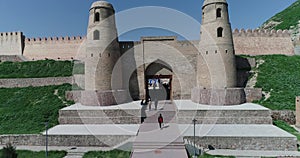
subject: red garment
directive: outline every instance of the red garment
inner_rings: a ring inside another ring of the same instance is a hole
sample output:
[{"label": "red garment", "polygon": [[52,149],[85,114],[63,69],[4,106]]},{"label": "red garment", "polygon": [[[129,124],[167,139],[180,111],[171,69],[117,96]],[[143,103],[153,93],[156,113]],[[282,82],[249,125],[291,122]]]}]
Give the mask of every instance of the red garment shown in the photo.
[{"label": "red garment", "polygon": [[158,119],[159,124],[160,123],[163,123],[163,118],[160,116]]}]

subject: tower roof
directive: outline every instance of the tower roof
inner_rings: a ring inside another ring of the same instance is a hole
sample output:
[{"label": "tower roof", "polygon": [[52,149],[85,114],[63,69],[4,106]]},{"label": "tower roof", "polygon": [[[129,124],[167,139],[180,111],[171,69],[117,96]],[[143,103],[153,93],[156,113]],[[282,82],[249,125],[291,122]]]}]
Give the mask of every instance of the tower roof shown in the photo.
[{"label": "tower roof", "polygon": [[90,9],[97,8],[105,8],[114,10],[113,5],[110,3],[103,0],[99,1],[97,1],[93,3]]},{"label": "tower roof", "polygon": [[205,0],[203,6],[204,7],[210,4],[219,3],[223,3],[227,4],[227,1],[225,0]]}]

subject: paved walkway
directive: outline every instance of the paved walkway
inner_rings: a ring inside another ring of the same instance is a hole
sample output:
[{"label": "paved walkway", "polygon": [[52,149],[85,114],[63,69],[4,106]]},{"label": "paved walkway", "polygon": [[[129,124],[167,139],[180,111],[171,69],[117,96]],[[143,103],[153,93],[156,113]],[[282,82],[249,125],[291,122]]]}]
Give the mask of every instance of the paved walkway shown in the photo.
[{"label": "paved walkway", "polygon": [[[133,153],[131,158],[153,158],[151,157],[160,158],[188,158],[180,131],[176,122],[176,108],[174,104],[170,101],[160,101],[157,110],[152,109],[146,111],[147,117],[144,123],[140,127],[138,135],[133,143]],[[164,118],[164,127],[160,130],[158,123],[158,117],[160,113]],[[154,108],[154,105],[151,107]]]}]

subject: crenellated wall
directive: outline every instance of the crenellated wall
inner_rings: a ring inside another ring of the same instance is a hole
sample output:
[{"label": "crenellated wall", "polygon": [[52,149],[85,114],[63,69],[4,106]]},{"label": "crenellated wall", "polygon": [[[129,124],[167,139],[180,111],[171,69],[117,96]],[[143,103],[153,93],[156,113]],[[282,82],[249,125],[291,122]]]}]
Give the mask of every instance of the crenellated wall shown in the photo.
[{"label": "crenellated wall", "polygon": [[[7,32],[5,33],[0,33],[0,55],[5,56],[14,56],[12,55],[24,56],[28,60],[42,60],[46,59],[63,60],[70,60],[75,59],[80,60],[84,60],[85,56],[86,37],[60,37],[38,38],[25,38],[22,32]],[[235,29],[233,32],[234,46],[236,55],[252,55],[250,56],[261,55],[278,54],[289,55],[300,54],[300,39],[291,40],[290,33],[286,30],[271,31],[265,30],[248,30],[240,29],[242,30]],[[177,42],[174,43],[173,47],[182,51],[188,54],[194,54],[195,46],[199,44],[199,41],[178,41],[175,39]],[[128,42],[120,42],[121,53],[131,49],[135,46],[141,44],[141,41],[130,41]]]},{"label": "crenellated wall", "polygon": [[279,54],[288,55],[294,55],[294,47],[293,43],[291,39],[291,36],[288,30],[277,30],[279,31],[274,30],[268,31],[270,30],[258,30],[260,29],[252,30],[248,30],[240,29],[242,30],[235,29],[233,32],[234,45],[235,49],[236,55],[252,55],[250,56],[261,55]]},{"label": "crenellated wall", "polygon": [[42,60],[46,59],[63,60],[81,59],[84,56],[81,56],[85,50],[85,41],[86,37],[82,37],[78,36],[79,37],[60,37],[38,38],[26,38],[25,41],[25,47],[23,55],[29,60]]},{"label": "crenellated wall", "polygon": [[0,54],[3,55],[22,55],[24,43],[23,44],[24,40],[23,39],[24,37],[22,33],[23,32],[7,32],[3,33],[0,33]]}]

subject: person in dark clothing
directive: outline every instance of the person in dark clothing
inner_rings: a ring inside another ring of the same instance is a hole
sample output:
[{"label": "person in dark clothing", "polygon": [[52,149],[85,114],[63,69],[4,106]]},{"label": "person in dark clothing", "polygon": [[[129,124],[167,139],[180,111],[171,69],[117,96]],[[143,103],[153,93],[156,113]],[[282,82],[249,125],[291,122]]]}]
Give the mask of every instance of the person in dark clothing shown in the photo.
[{"label": "person in dark clothing", "polygon": [[162,129],[163,119],[162,114],[160,114],[158,118],[158,121],[160,129]]},{"label": "person in dark clothing", "polygon": [[158,104],[158,99],[156,97],[154,102],[155,104],[155,110],[157,110]]}]

